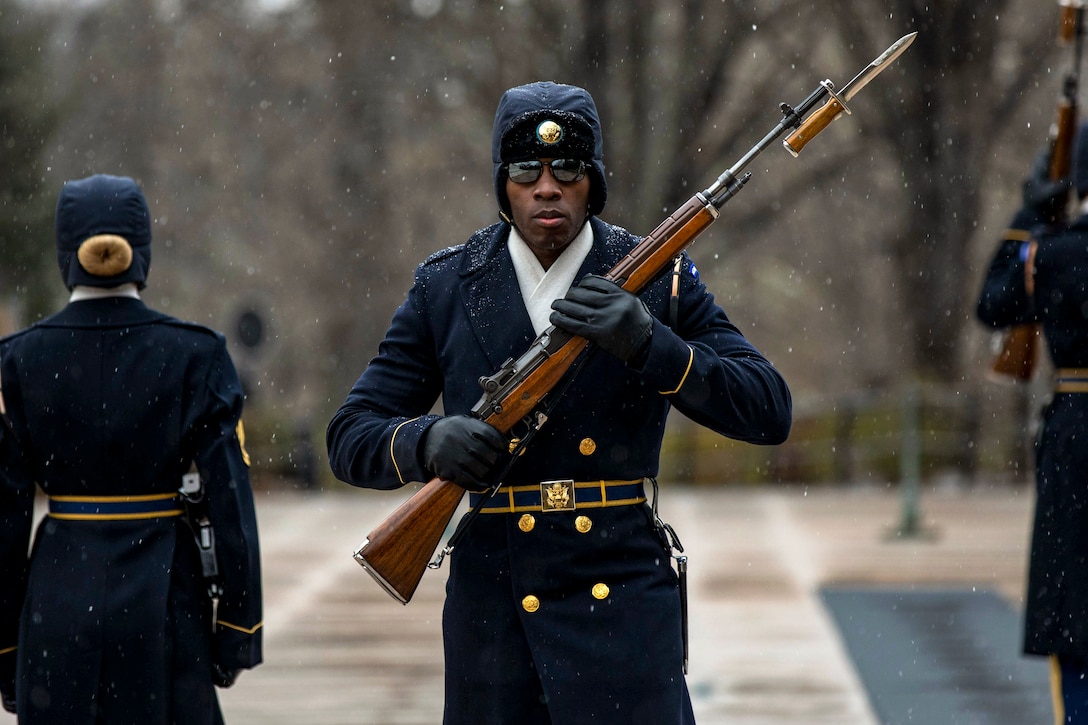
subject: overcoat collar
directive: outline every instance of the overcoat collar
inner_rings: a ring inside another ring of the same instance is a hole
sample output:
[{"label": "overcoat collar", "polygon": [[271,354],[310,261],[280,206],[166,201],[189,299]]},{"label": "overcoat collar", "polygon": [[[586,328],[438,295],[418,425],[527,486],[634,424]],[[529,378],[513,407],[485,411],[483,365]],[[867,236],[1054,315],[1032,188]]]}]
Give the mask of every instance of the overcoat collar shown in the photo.
[{"label": "overcoat collar", "polygon": [[[461,296],[474,332],[494,369],[498,369],[509,358],[518,356],[530,346],[535,336],[518,284],[511,259],[506,246],[510,229],[508,223],[497,223],[474,234],[465,244],[465,251],[461,268]],[[576,275],[576,281],[588,274],[604,274],[618,262],[623,252],[603,243],[608,236],[609,226],[595,217],[590,217],[594,238],[593,246]]]},{"label": "overcoat collar", "polygon": [[168,318],[165,314],[148,308],[142,300],[126,297],[108,297],[108,298],[84,300],[70,303],[58,312],[38,324],[43,327],[113,327],[146,324]]}]

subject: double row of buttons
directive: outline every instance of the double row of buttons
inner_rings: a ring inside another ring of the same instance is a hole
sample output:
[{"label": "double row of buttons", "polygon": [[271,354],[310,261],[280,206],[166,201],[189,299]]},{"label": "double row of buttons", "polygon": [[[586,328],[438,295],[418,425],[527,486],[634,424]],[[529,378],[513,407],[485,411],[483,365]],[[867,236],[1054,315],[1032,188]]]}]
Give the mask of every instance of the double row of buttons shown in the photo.
[{"label": "double row of buttons", "polygon": [[[593,523],[589,517],[584,515],[580,515],[575,518],[574,523],[575,529],[582,534],[587,533],[591,530]],[[522,514],[518,522],[518,526],[520,530],[527,533],[532,531],[535,527],[536,521],[535,517],[531,514]]]},{"label": "double row of buttons", "polygon": [[[522,605],[525,610],[530,613],[536,612],[540,607],[541,603],[538,597],[534,595],[528,595],[522,599]],[[597,583],[591,588],[591,593],[594,598],[599,600],[603,600],[607,598],[610,592],[609,587],[603,583]]]},{"label": "double row of buttons", "polygon": [[[532,514],[527,513],[522,515],[518,522],[518,526],[520,530],[527,533],[535,529],[536,519]],[[588,533],[592,527],[592,521],[588,516],[580,515],[574,519],[575,529],[581,533]],[[523,598],[522,603],[524,610],[531,613],[537,611],[540,606],[540,599],[534,595],[529,595]],[[606,599],[611,591],[605,583],[596,583],[591,590],[592,596],[599,600]]]}]

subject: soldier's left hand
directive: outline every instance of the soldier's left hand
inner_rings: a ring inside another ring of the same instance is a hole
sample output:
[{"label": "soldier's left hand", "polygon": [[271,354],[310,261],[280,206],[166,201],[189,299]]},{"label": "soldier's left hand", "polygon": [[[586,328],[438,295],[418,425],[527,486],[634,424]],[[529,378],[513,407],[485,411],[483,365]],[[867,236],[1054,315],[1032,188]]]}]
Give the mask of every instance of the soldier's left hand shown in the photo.
[{"label": "soldier's left hand", "polygon": [[13,651],[9,651],[3,655],[0,655],[0,705],[9,712],[16,713],[15,687],[16,681],[16,658]]},{"label": "soldier's left hand", "polygon": [[550,320],[553,325],[570,333],[584,337],[627,364],[636,360],[648,349],[653,327],[653,319],[642,300],[611,281],[596,275],[586,275],[579,284],[571,288],[565,297],[553,302]]},{"label": "soldier's left hand", "polygon": [[215,685],[220,688],[229,688],[234,684],[240,671],[236,669],[229,669],[217,664],[213,663],[213,681]]}]

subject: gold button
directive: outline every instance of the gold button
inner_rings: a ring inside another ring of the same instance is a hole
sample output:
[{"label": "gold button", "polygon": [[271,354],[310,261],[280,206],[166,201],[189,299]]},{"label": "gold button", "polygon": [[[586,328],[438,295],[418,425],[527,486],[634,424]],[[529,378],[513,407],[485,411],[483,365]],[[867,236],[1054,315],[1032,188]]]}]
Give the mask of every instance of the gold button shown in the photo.
[{"label": "gold button", "polygon": [[532,531],[535,525],[535,518],[530,514],[524,514],[519,520],[518,525],[521,531],[526,532]]},{"label": "gold button", "polygon": [[588,437],[579,442],[579,451],[582,455],[587,456],[591,455],[595,452],[597,445],[593,439]]},{"label": "gold button", "polygon": [[540,605],[540,600],[535,596],[529,595],[522,599],[522,605],[525,610],[530,613],[537,611]]},{"label": "gold button", "polygon": [[587,516],[581,515],[576,518],[574,523],[577,531],[581,533],[587,533],[592,527],[592,520]]},{"label": "gold button", "polygon": [[603,583],[596,583],[592,589],[592,594],[594,598],[601,600],[607,598],[610,591],[608,586]]}]

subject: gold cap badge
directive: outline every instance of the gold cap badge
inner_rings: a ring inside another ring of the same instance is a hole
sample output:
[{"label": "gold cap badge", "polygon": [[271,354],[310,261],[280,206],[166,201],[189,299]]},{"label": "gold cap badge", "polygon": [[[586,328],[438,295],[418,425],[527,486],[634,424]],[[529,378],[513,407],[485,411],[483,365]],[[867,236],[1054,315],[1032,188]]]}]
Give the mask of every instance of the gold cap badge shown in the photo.
[{"label": "gold cap badge", "polygon": [[553,145],[559,142],[563,136],[563,130],[556,121],[547,120],[540,123],[537,127],[536,134],[540,141],[547,145]]}]

